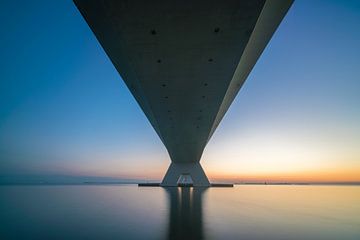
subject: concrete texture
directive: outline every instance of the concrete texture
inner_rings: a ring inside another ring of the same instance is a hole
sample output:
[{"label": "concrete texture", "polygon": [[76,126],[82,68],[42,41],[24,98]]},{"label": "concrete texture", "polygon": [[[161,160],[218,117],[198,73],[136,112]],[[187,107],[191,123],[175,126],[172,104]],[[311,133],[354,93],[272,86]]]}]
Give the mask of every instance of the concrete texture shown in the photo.
[{"label": "concrete texture", "polygon": [[172,163],[162,183],[165,186],[176,186],[180,174],[190,173],[195,186],[210,186],[209,182],[199,163],[203,150],[265,47],[292,3],[292,0],[205,0],[188,1],[148,0],[110,0],[106,1],[90,0],[74,0],[78,8],[147,117],[160,138],[168,150]]},{"label": "concrete texture", "polygon": [[177,186],[177,183],[181,174],[189,174],[191,177],[193,182],[193,186],[196,187],[204,186],[205,187],[209,187],[210,183],[206,176],[206,175],[201,166],[199,162],[193,163],[178,163],[172,162],[161,184],[161,186],[167,187],[170,186]]}]

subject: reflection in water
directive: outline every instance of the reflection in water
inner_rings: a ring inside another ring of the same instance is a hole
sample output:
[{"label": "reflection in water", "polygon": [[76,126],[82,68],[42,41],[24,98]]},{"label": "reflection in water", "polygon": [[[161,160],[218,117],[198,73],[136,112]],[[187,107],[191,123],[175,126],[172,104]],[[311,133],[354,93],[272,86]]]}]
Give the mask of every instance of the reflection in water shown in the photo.
[{"label": "reflection in water", "polygon": [[202,213],[202,197],[203,193],[208,189],[206,188],[180,187],[170,187],[165,189],[168,194],[170,205],[169,216],[168,239],[204,239]]},{"label": "reflection in water", "polygon": [[360,240],[360,186],[268,185],[242,185],[231,188],[184,188],[138,187],[134,185],[107,185],[9,186],[0,186],[0,239],[12,240],[25,239],[63,239],[70,240],[75,239],[104,240],[123,239],[130,240],[145,239],[149,240],[168,239],[204,239],[305,240],[317,240],[321,239],[332,240]]}]

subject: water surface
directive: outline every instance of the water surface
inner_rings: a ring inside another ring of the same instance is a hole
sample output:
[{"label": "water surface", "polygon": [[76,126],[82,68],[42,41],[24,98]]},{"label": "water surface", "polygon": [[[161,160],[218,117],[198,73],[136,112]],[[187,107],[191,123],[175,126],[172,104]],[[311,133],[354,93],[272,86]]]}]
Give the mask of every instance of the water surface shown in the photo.
[{"label": "water surface", "polygon": [[240,185],[233,188],[180,188],[138,187],[134,185],[32,185],[28,186],[0,186],[0,239],[192,239],[345,239],[360,239],[360,186],[338,186],[286,185],[282,186],[270,185]]}]

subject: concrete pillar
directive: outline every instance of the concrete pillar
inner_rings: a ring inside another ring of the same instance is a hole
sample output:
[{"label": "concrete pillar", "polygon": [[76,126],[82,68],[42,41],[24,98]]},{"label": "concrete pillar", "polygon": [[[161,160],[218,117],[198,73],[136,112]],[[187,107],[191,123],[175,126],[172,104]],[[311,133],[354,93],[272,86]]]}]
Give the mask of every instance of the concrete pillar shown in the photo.
[{"label": "concrete pillar", "polygon": [[193,181],[193,186],[196,187],[210,187],[210,183],[207,177],[200,164],[200,163],[196,162],[198,163],[171,163],[161,184],[161,186],[168,187],[175,187],[179,185],[177,183],[180,176],[180,175],[185,174],[189,174],[191,177]]}]

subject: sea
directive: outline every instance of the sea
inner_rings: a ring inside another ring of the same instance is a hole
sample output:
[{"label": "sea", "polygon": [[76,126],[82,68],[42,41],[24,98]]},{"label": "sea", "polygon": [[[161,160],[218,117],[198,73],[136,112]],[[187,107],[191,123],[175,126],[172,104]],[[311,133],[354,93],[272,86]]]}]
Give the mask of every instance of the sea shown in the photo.
[{"label": "sea", "polygon": [[49,185],[0,185],[0,240],[15,239],[162,239],[259,239],[277,240],[281,239],[318,240],[360,240],[360,186],[328,185],[237,185],[233,187],[215,188],[174,187],[170,188],[154,187],[139,187],[135,184],[83,184]]}]

